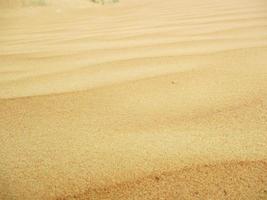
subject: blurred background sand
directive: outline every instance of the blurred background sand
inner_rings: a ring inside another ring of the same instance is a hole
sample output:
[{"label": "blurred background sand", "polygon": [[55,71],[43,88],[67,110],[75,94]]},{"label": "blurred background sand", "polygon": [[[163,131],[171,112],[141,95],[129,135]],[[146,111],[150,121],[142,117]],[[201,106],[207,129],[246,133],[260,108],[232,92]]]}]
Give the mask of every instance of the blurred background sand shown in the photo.
[{"label": "blurred background sand", "polygon": [[197,1],[171,0],[167,1],[151,0],[142,1],[122,0],[118,3],[102,5],[83,0],[75,1],[71,0],[47,1],[42,5],[26,1],[13,1],[1,0],[0,5],[0,178],[0,199],[154,199],[243,199],[251,200],[267,199],[267,14],[267,4],[265,0],[227,0],[223,1],[205,0]]}]

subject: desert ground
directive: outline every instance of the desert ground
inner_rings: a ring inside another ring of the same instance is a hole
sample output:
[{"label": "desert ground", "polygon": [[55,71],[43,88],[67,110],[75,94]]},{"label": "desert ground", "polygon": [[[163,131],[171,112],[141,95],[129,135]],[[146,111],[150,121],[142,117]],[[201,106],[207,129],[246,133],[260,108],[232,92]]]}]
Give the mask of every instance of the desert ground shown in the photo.
[{"label": "desert ground", "polygon": [[267,0],[171,0],[167,1],[153,0],[121,0],[116,3],[99,4],[84,0],[50,0],[45,1],[15,0],[0,0],[0,200],[188,200],[267,200]]}]

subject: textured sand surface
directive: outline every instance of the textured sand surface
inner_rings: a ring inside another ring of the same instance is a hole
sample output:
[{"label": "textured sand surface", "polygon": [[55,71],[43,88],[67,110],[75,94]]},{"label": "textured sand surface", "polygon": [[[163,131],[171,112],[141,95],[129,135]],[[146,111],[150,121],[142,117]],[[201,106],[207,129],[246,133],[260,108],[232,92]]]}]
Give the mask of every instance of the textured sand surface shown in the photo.
[{"label": "textured sand surface", "polygon": [[27,6],[23,6],[22,1],[0,1],[0,200],[67,200],[71,199],[108,200],[188,200],[192,199],[233,200],[260,200],[267,199],[267,2],[263,0],[200,0],[171,0],[167,1],[151,0],[140,1],[134,0],[121,0],[120,3],[104,5],[93,4],[85,0],[71,0],[47,1],[45,6],[30,5],[26,0]]}]

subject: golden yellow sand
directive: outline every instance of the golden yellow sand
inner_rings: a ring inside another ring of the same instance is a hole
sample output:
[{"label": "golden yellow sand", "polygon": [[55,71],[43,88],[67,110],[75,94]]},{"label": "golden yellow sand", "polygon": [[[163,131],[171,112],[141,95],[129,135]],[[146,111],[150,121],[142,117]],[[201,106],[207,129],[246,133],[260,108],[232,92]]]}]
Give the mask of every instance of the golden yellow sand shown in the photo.
[{"label": "golden yellow sand", "polygon": [[116,4],[100,5],[81,0],[77,1],[71,0],[50,1],[44,6],[22,6],[21,1],[2,1],[0,3],[0,185],[0,200],[57,200],[62,199],[115,200],[209,200],[256,200],[267,199],[267,2],[263,0],[200,0],[171,0],[167,1],[151,0],[142,1],[132,0],[122,0]]}]

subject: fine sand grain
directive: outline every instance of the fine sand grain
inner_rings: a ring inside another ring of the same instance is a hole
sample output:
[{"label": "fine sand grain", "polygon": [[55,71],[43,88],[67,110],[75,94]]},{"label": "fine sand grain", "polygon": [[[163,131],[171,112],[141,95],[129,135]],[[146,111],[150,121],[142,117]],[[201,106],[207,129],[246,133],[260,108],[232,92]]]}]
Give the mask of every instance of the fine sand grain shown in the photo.
[{"label": "fine sand grain", "polygon": [[12,1],[0,0],[0,199],[7,200],[168,200],[267,200],[267,2],[263,0],[200,0],[171,0],[167,1],[151,0],[122,0],[113,4],[95,4],[86,0],[50,0],[39,2],[16,0]]}]

